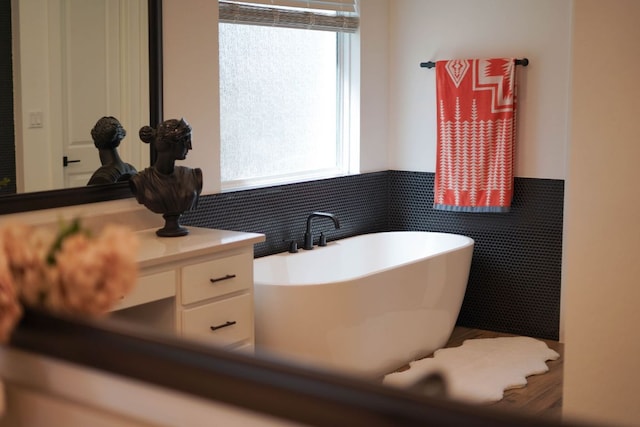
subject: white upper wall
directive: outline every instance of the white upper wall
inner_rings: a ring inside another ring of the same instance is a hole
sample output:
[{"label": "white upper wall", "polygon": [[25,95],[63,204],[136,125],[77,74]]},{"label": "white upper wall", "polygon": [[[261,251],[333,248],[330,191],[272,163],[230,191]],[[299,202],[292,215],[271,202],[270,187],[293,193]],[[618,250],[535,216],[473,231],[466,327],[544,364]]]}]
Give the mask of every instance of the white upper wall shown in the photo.
[{"label": "white upper wall", "polygon": [[361,0],[360,5],[361,24],[360,29],[361,62],[360,67],[360,172],[369,172],[389,169],[388,153],[389,119],[390,115],[389,104],[389,72],[390,68],[389,59],[389,0]]},{"label": "white upper wall", "polygon": [[163,0],[163,65],[164,119],[184,118],[193,128],[193,147],[186,160],[179,163],[183,166],[203,169],[203,187],[202,194],[216,193],[220,191],[220,146],[218,40],[218,2],[210,0]]},{"label": "white upper wall", "polygon": [[[531,61],[529,67],[519,69],[519,110],[516,175],[523,177],[565,179],[571,31],[571,0],[364,0],[360,3],[361,25],[359,37],[360,59],[360,85],[356,85],[360,98],[360,172],[368,172],[391,169],[434,172],[435,168],[436,132],[435,123],[435,71],[418,67],[420,62],[448,58],[505,56],[526,57]],[[164,78],[166,118],[186,118],[194,128],[193,150],[183,164],[203,168],[205,180],[204,194],[220,192],[219,163],[219,135],[217,4],[209,0],[164,0]]]},{"label": "white upper wall", "polygon": [[515,174],[520,177],[564,179],[567,138],[568,105],[570,70],[571,15],[572,0],[393,0],[390,12],[390,102],[389,169],[434,172],[436,147],[435,70],[418,67],[420,62],[461,58],[509,57],[527,58],[531,61],[528,67],[518,67],[519,103]]}]

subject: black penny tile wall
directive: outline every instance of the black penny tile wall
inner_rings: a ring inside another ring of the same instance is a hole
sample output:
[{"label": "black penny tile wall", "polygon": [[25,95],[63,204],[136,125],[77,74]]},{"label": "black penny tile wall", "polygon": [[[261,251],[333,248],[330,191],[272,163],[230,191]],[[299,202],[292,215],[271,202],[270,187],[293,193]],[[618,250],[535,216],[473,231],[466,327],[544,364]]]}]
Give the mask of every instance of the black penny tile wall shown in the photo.
[{"label": "black penny tile wall", "polygon": [[461,213],[432,210],[434,173],[386,171],[288,185],[203,196],[197,209],[184,215],[182,223],[188,225],[264,233],[266,241],[255,246],[255,257],[286,251],[290,240],[295,240],[301,245],[308,215],[315,210],[334,213],[340,220],[341,229],[335,229],[330,220],[314,220],[313,229],[316,238],[322,230],[329,241],[359,234],[392,230],[416,230],[450,232],[466,235],[476,240],[469,281],[457,325],[558,340],[559,321],[564,181],[558,180],[516,178],[514,199],[510,213]]},{"label": "black penny tile wall", "polygon": [[16,192],[16,177],[14,135],[13,87],[12,52],[12,43],[11,10],[9,1],[0,2],[0,131],[0,152],[4,154],[0,158],[0,195],[5,194],[12,194]]},{"label": "black penny tile wall", "polygon": [[466,235],[474,239],[475,243],[470,276],[462,308],[458,320],[458,325],[558,340],[559,332],[564,187],[564,180],[516,178],[511,209],[509,213],[463,213],[432,210],[434,174],[391,171],[390,178],[389,218],[391,230],[420,230],[456,233]]},{"label": "black penny tile wall", "polygon": [[307,216],[316,210],[331,213],[338,217],[341,228],[335,229],[332,221],[327,219],[314,219],[313,224],[313,231],[317,241],[320,232],[324,232],[328,241],[355,235],[386,230],[388,221],[388,193],[389,181],[387,172],[372,173],[251,190],[224,193],[202,197],[196,210],[185,214],[181,223],[187,225],[262,233],[266,235],[266,242],[258,244],[254,247],[255,256],[259,257],[288,250],[288,241],[296,240],[302,248]]}]

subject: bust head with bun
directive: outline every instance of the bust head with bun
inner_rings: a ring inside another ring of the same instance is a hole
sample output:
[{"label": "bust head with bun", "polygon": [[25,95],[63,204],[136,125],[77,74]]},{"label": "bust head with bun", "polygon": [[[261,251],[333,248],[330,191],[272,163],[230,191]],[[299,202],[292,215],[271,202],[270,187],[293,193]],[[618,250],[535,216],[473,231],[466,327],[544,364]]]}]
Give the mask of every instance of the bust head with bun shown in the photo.
[{"label": "bust head with bun", "polygon": [[112,116],[104,116],[97,121],[91,131],[91,136],[98,151],[101,165],[92,175],[88,181],[88,185],[103,184],[108,184],[128,180],[133,175],[137,173],[136,168],[132,165],[123,161],[120,157],[117,149],[121,142],[126,137],[126,132],[118,119]]},{"label": "bust head with bun", "polygon": [[165,227],[155,232],[161,237],[173,237],[188,234],[188,230],[179,225],[179,219],[182,213],[195,208],[202,189],[203,182],[201,169],[174,165],[177,160],[184,160],[192,146],[191,136],[192,128],[184,119],[170,119],[159,124],[155,129],[149,126],[142,127],[139,132],[140,139],[145,143],[152,144],[157,154],[156,160],[152,166],[137,174],[130,182],[130,187],[138,202],[145,205],[148,209],[156,213],[161,213],[165,219]]}]

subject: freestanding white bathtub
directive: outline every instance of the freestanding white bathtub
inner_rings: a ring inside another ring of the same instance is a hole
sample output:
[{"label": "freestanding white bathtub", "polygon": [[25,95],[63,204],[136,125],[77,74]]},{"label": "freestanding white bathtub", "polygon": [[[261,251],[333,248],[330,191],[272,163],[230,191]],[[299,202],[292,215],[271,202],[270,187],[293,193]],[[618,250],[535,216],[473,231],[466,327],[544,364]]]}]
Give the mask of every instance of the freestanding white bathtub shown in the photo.
[{"label": "freestanding white bathtub", "polygon": [[474,243],[471,238],[454,234],[427,232],[385,232],[357,236],[331,242],[325,247],[316,247],[312,250],[272,255],[254,259],[256,352],[291,358],[297,362],[338,370],[348,374],[378,377],[389,373],[418,358],[426,356],[445,345],[455,325],[466,289]]}]

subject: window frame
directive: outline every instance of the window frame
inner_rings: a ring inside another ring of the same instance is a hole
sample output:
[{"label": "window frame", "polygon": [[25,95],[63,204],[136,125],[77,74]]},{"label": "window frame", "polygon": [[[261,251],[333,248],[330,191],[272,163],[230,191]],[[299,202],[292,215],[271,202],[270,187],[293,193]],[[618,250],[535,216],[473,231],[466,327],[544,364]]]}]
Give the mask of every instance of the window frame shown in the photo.
[{"label": "window frame", "polygon": [[[243,190],[339,177],[359,173],[359,128],[358,124],[359,108],[355,108],[358,103],[354,96],[357,92],[353,86],[358,79],[354,78],[353,64],[356,60],[354,56],[354,45],[357,39],[356,33],[335,32],[337,45],[336,64],[336,137],[335,143],[336,155],[336,166],[334,167],[285,174],[234,180],[220,180],[221,192],[227,192]],[[220,146],[224,143],[221,137]],[[248,25],[246,24],[233,24],[237,25]]]}]

